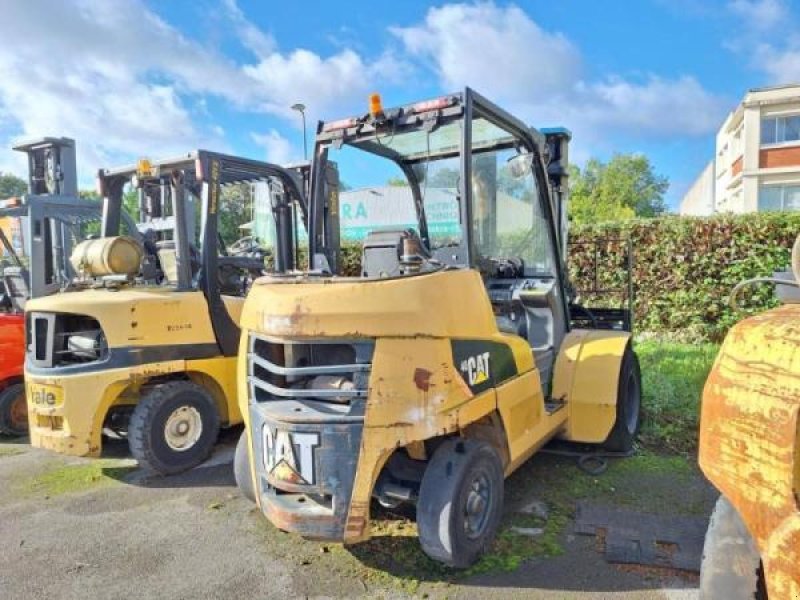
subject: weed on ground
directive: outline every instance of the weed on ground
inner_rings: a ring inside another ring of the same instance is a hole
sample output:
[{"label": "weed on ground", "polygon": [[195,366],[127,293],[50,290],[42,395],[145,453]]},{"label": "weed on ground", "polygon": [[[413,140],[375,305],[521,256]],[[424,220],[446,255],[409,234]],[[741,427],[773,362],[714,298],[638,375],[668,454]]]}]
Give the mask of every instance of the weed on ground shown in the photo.
[{"label": "weed on ground", "polygon": [[20,487],[23,492],[28,494],[50,498],[64,494],[87,490],[116,483],[136,468],[116,460],[94,460],[90,462],[75,464],[62,464],[27,479],[21,483]]},{"label": "weed on ground", "polygon": [[643,391],[643,419],[640,437],[642,444],[651,450],[676,453],[687,456],[696,454],[697,445],[700,401],[704,384],[720,346],[709,343],[690,344],[654,339],[649,339],[635,344],[635,349],[640,359]]},{"label": "weed on ground", "polygon": [[[575,459],[538,453],[506,481],[503,520],[492,550],[472,568],[460,571],[448,568],[428,558],[419,545],[413,509],[389,511],[373,505],[372,537],[368,542],[346,547],[336,544],[321,544],[304,540],[294,535],[280,533],[257,514],[258,528],[269,546],[277,544],[310,570],[331,573],[365,582],[371,588],[398,588],[414,594],[424,582],[445,586],[463,581],[475,575],[513,571],[527,561],[555,556],[563,553],[562,543],[579,500],[590,500],[597,503],[631,507],[646,513],[661,514],[696,514],[709,511],[714,499],[692,462],[681,456],[662,456],[644,451],[629,458],[611,460],[607,472],[596,476],[587,474],[578,467]],[[521,512],[533,500],[540,500],[547,508],[547,517]]]}]

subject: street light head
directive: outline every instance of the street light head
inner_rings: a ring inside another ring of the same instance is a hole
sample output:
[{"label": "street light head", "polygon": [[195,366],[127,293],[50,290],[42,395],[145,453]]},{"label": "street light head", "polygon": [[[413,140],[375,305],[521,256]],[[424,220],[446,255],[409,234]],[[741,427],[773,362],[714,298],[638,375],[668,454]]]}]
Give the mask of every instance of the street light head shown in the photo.
[{"label": "street light head", "polygon": [[297,104],[293,104],[290,108],[301,113],[305,111],[306,107],[304,104],[300,103],[295,103]]}]

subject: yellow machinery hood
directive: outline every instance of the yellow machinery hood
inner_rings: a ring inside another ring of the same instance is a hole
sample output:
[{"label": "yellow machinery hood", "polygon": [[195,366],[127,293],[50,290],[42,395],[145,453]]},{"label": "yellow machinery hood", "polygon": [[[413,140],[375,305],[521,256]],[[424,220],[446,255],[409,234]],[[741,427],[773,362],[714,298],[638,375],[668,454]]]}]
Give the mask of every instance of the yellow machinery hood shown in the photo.
[{"label": "yellow machinery hood", "polygon": [[168,288],[124,288],[118,291],[103,289],[64,293],[29,301],[26,306],[26,312],[85,314],[98,320],[111,347],[216,343],[208,314],[207,302],[201,292],[176,292]]},{"label": "yellow machinery hood", "polygon": [[479,274],[471,270],[448,270],[427,274],[380,280],[337,278],[324,279],[304,278],[293,280],[266,278],[259,279],[249,293],[242,315],[242,327],[269,335],[296,337],[487,337],[498,333],[492,310]]}]

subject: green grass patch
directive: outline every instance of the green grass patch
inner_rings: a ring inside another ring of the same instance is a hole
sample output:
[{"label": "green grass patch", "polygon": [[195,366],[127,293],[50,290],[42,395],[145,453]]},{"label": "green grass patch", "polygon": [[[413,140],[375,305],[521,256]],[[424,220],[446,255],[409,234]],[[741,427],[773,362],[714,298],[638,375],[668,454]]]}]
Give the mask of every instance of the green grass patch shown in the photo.
[{"label": "green grass patch", "polygon": [[641,441],[647,448],[689,455],[696,453],[697,443],[700,399],[706,378],[719,349],[719,345],[710,343],[687,344],[653,339],[636,343],[635,348],[640,360],[643,386],[643,420],[641,432]]},{"label": "green grass patch", "polygon": [[23,449],[14,447],[0,447],[0,457],[6,457],[18,455],[22,454],[25,452]]},{"label": "green grass patch", "polygon": [[135,468],[131,466],[122,466],[118,460],[94,460],[83,464],[62,465],[48,470],[34,476],[25,482],[24,488],[29,494],[42,495],[52,497],[74,492],[87,490],[113,484],[117,482]]}]

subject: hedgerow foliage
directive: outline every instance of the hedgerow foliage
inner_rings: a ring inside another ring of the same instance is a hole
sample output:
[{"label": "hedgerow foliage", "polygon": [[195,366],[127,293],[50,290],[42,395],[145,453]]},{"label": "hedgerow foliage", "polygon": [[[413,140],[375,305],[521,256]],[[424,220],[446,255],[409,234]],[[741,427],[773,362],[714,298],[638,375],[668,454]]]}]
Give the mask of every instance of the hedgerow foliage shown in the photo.
[{"label": "hedgerow foliage", "polygon": [[[743,317],[743,313],[734,311],[729,305],[730,292],[737,283],[748,278],[772,275],[774,271],[787,268],[790,261],[790,249],[800,231],[800,213],[762,213],[736,216],[725,215],[707,218],[673,217],[576,227],[570,232],[572,242],[568,265],[571,280],[577,289],[594,288],[594,249],[591,240],[609,240],[598,243],[599,271],[596,287],[607,289],[625,287],[624,248],[619,239],[630,239],[633,250],[633,281],[636,330],[669,333],[679,339],[717,341],[722,339],[730,326]],[[777,303],[771,285],[749,287],[740,298],[740,304],[747,307],[746,313],[758,312]]]}]

